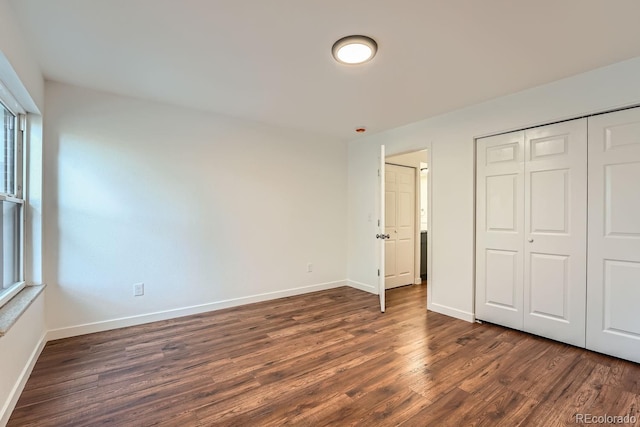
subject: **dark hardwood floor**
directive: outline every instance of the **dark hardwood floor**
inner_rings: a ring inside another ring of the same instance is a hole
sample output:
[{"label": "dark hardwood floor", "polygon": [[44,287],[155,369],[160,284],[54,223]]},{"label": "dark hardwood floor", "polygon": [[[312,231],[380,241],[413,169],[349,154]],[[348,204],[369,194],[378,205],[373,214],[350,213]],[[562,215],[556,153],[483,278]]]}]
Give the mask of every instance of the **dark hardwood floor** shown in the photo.
[{"label": "dark hardwood floor", "polygon": [[576,425],[576,414],[640,417],[640,365],[631,363],[489,324],[472,324],[426,311],[426,286],[413,286],[387,291],[387,313],[379,313],[377,296],[346,287],[144,325],[50,342],[44,349],[9,422],[8,426],[209,426],[350,425],[457,426]]}]

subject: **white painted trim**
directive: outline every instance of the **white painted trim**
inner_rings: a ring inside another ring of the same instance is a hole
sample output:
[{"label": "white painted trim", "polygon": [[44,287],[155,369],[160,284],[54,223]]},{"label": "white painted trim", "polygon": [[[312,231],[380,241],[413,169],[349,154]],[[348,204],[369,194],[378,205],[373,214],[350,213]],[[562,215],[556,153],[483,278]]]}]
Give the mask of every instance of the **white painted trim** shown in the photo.
[{"label": "white painted trim", "polygon": [[417,165],[419,166],[415,168],[415,173],[414,216],[414,275],[415,275],[413,284],[422,284],[421,275],[421,260],[422,256],[421,249],[421,217],[422,185],[420,164]]},{"label": "white painted trim", "polygon": [[477,276],[477,246],[476,248],[477,240],[477,217],[478,213],[477,206],[477,201],[478,183],[477,176],[478,156],[477,143],[479,138],[474,138],[473,141],[473,215],[473,236],[472,241],[473,247],[472,270],[473,274],[472,279],[472,309],[475,317],[476,307],[476,298]]},{"label": "white painted trim", "polygon": [[37,345],[34,349],[18,379],[11,391],[8,398],[0,411],[0,426],[5,426],[8,422],[11,415],[25,386],[38,359],[47,342],[46,337],[47,333],[43,333]]},{"label": "white painted trim", "polygon": [[324,290],[331,289],[347,285],[347,280],[342,280],[283,290],[253,295],[180,308],[132,316],[56,329],[47,331],[47,341],[115,329],[175,318],[218,310],[248,304]]},{"label": "white painted trim", "polygon": [[427,162],[428,166],[427,191],[427,259],[427,308],[428,310],[433,299],[433,289],[435,284],[433,267],[433,243],[434,239],[433,216],[433,179],[434,175],[433,148],[431,142],[429,142],[427,148]]},{"label": "white painted trim", "polygon": [[378,294],[376,286],[363,283],[351,280],[347,280],[347,286],[353,287],[353,288],[357,289],[374,294]]},{"label": "white painted trim", "polygon": [[463,320],[471,323],[475,322],[475,317],[474,313],[464,311],[454,308],[438,304],[428,302],[428,310]]},{"label": "white painted trim", "polygon": [[0,100],[13,115],[26,114],[24,109],[11,92],[6,85],[5,86],[1,80],[0,83]]}]

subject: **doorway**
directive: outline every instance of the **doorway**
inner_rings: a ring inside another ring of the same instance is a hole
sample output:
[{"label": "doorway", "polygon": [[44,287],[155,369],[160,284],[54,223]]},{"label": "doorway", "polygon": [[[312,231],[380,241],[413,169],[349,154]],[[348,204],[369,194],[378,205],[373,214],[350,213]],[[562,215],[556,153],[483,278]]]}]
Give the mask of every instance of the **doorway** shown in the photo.
[{"label": "doorway", "polygon": [[428,253],[429,195],[429,156],[428,149],[385,157],[385,233],[390,237],[384,242],[385,250],[384,263],[385,289],[414,284],[425,284],[428,276],[428,266],[427,257]]}]

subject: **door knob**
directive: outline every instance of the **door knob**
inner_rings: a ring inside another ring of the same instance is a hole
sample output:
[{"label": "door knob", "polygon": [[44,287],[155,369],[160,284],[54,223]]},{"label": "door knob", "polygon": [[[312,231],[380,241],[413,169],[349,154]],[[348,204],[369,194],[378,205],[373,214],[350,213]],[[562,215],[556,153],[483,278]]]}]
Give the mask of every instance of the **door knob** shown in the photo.
[{"label": "door knob", "polygon": [[529,238],[528,241],[528,242],[533,243],[534,241],[534,239],[533,238]]}]

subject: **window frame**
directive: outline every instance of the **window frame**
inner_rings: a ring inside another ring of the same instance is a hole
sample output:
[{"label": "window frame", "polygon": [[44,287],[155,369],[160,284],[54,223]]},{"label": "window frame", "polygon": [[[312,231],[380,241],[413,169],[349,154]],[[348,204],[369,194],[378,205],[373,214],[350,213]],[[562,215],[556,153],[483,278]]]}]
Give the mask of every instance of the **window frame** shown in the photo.
[{"label": "window frame", "polygon": [[[13,193],[0,192],[0,202],[9,202],[19,205],[19,222],[18,239],[19,247],[17,255],[19,259],[18,264],[18,274],[19,280],[6,288],[0,287],[0,308],[7,303],[25,287],[25,256],[26,252],[25,247],[26,214],[25,187],[26,156],[24,155],[26,142],[26,121],[27,117],[26,113],[0,82],[0,106],[10,112],[14,117],[14,136],[13,140],[14,162],[13,175],[14,183]],[[0,211],[0,220],[4,214]]]}]

